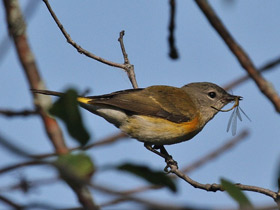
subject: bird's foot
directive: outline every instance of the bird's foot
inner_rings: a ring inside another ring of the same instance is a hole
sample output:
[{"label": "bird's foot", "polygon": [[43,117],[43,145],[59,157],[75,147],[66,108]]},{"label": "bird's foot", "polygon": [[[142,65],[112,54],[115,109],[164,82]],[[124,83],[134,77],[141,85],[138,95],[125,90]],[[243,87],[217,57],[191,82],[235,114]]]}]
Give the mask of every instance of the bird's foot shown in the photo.
[{"label": "bird's foot", "polygon": [[[168,154],[168,153],[164,147],[163,145],[154,145],[153,148],[150,144],[146,143],[143,145],[149,150],[165,159],[166,164],[167,164],[164,169],[165,172],[170,173],[170,168],[171,170],[174,166],[177,170],[178,169],[178,165],[176,161],[172,158],[172,156]],[[160,152],[156,150],[159,149],[160,151]]]}]

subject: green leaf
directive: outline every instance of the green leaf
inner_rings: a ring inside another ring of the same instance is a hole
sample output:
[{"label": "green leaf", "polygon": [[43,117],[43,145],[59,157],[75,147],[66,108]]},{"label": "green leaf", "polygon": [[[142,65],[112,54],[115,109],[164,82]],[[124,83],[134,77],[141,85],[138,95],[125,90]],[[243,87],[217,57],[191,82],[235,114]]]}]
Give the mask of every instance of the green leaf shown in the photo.
[{"label": "green leaf", "polygon": [[239,207],[253,208],[252,204],[251,203],[247,197],[236,185],[229,181],[225,179],[221,179],[221,184],[225,190],[230,196],[231,197],[241,206]]},{"label": "green leaf", "polygon": [[65,94],[58,99],[49,110],[50,114],[51,114],[61,119],[65,124],[70,135],[79,142],[82,146],[86,144],[90,138],[89,134],[84,126],[82,122],[82,118],[78,108],[77,95],[76,91],[72,89],[70,89],[65,92]]},{"label": "green leaf", "polygon": [[75,179],[90,179],[93,174],[95,170],[94,164],[89,156],[83,153],[79,153],[77,154],[68,154],[59,156],[57,160],[55,161],[55,165],[57,165],[61,176],[64,180],[72,182]]},{"label": "green leaf", "polygon": [[168,187],[171,191],[176,192],[177,190],[176,186],[174,182],[166,173],[159,171],[154,171],[145,166],[141,165],[137,165],[128,163],[124,163],[124,164],[117,166],[117,169],[131,173],[146,180],[147,181],[152,184],[157,185]]}]

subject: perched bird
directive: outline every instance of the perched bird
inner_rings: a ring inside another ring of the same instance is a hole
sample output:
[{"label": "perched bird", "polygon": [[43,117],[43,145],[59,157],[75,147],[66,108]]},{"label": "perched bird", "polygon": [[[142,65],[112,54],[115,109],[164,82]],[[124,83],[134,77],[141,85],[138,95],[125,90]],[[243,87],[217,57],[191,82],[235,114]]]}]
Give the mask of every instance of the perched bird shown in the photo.
[{"label": "perched bird", "polygon": [[[180,88],[169,86],[152,86],[145,88],[131,89],[119,91],[108,94],[97,96],[91,96],[87,97],[79,96],[77,99],[81,107],[82,107],[93,113],[102,117],[133,138],[145,143],[146,147],[154,152],[152,145],[161,149],[161,153],[167,153],[167,154],[160,155],[164,157],[168,154],[162,145],[168,145],[178,143],[189,140],[202,130],[205,125],[226,105],[231,102],[235,102],[234,106],[238,106],[239,101],[242,97],[229,94],[222,88],[215,84],[207,82],[197,82],[188,84]],[[35,93],[58,96],[62,96],[63,93],[45,90],[32,90]]]}]

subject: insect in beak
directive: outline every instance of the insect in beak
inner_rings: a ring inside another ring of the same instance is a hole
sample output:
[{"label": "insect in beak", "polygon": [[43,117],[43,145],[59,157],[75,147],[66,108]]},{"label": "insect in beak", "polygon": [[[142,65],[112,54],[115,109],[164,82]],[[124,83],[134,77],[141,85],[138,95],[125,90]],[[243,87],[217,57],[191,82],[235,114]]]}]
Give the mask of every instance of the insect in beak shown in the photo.
[{"label": "insect in beak", "polygon": [[241,96],[235,96],[234,100],[235,102],[233,106],[229,109],[224,110],[220,109],[219,111],[223,112],[227,112],[230,111],[239,106],[239,101],[243,99]]},{"label": "insect in beak", "polygon": [[213,108],[219,111],[224,112],[228,112],[232,110],[234,110],[233,111],[229,119],[229,121],[227,127],[227,132],[231,129],[233,137],[235,134],[236,136],[237,124],[237,117],[241,122],[242,120],[242,118],[240,112],[241,111],[244,116],[250,121],[252,120],[247,116],[247,115],[241,108],[239,105],[239,101],[243,99],[241,96],[235,96],[234,100],[235,102],[233,106],[231,108],[223,110],[212,107]]}]

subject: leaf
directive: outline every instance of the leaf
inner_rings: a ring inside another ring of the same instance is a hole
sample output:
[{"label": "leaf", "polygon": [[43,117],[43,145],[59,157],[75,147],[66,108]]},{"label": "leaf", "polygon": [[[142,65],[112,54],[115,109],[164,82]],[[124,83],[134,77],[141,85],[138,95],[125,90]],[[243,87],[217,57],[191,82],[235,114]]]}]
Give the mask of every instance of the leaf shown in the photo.
[{"label": "leaf", "polygon": [[144,179],[150,183],[156,185],[164,186],[169,188],[172,192],[176,192],[177,190],[177,188],[174,182],[166,173],[159,171],[154,171],[145,166],[141,165],[132,164],[128,163],[125,163],[118,166],[117,167],[118,170],[125,171],[135,175]]},{"label": "leaf", "polygon": [[49,112],[53,115],[61,119],[65,124],[70,135],[79,142],[82,146],[86,144],[89,140],[90,138],[89,134],[83,124],[81,115],[78,108],[77,95],[76,91],[72,89],[69,89],[62,95],[53,105],[50,109]]},{"label": "leaf", "polygon": [[221,184],[225,190],[230,196],[231,197],[240,205],[240,207],[250,208],[254,208],[253,207],[251,203],[245,194],[235,185],[231,182],[225,179],[221,179]]},{"label": "leaf", "polygon": [[78,182],[81,180],[90,179],[93,174],[95,170],[94,164],[89,156],[83,153],[79,153],[77,154],[68,154],[59,156],[57,160],[53,163],[57,166],[61,176],[64,180],[68,182],[73,184],[73,182]]}]

